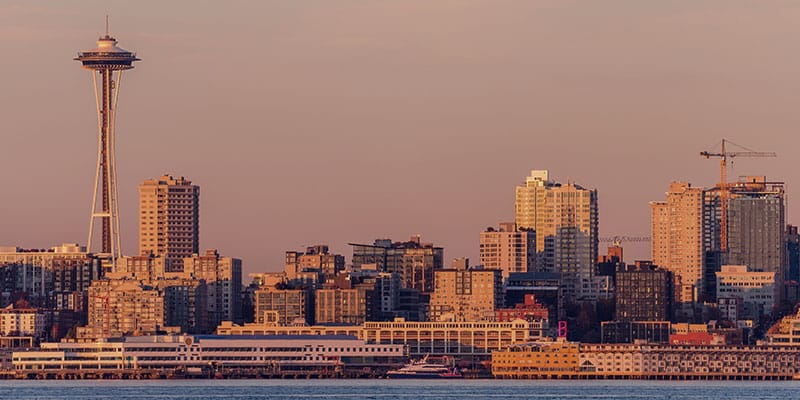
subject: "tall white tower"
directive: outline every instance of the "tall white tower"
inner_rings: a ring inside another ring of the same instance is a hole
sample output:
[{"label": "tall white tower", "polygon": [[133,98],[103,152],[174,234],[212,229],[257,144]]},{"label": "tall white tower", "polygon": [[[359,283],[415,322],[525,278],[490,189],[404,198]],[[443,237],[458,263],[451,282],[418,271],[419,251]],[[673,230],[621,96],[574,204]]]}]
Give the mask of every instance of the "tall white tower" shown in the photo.
[{"label": "tall white tower", "polygon": [[[106,34],[98,39],[96,48],[91,50],[79,53],[75,60],[80,61],[83,68],[92,71],[92,79],[98,115],[98,154],[91,211],[87,251],[91,252],[95,218],[100,219],[102,226],[102,253],[110,258],[113,268],[121,252],[118,211],[118,195],[116,181],[115,152],[115,122],[118,96],[123,70],[133,69],[133,61],[139,61],[135,54],[117,46],[117,40],[109,35],[107,18],[106,23]],[[100,198],[98,205],[98,194]]]}]

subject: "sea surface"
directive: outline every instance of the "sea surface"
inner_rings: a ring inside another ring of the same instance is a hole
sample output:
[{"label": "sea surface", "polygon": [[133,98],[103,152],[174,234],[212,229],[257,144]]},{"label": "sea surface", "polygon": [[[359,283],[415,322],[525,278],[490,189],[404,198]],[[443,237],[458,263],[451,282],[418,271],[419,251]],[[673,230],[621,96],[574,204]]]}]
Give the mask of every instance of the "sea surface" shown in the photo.
[{"label": "sea surface", "polygon": [[399,381],[381,380],[145,380],[141,381],[0,381],[0,399],[112,399],[116,400],[135,399],[220,399],[233,400],[256,399],[404,399],[571,399],[783,399],[800,399],[800,382],[738,382],[702,381],[680,382],[648,381],[543,381],[455,380],[443,381],[405,380]]}]

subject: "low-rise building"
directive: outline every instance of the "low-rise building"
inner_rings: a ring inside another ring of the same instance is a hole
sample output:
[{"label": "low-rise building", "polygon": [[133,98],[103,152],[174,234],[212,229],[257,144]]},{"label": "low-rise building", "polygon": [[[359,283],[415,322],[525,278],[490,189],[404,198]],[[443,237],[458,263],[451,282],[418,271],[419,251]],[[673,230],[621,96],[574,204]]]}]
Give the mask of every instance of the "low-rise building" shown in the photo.
[{"label": "low-rise building", "polygon": [[601,337],[602,343],[633,343],[636,341],[642,340],[654,343],[668,343],[671,332],[671,325],[670,321],[605,321],[601,323]]},{"label": "low-rise building", "polygon": [[642,353],[640,345],[622,344],[580,344],[580,371],[584,373],[594,373],[608,377],[620,377],[629,378],[641,375],[644,367],[644,354]]},{"label": "low-rise building", "polygon": [[726,297],[734,297],[741,298],[744,304],[744,319],[758,319],[763,315],[771,313],[779,296],[779,287],[776,282],[776,272],[750,272],[747,266],[741,265],[723,265],[720,272],[716,272],[717,282],[717,298]]},{"label": "low-rise building", "polygon": [[738,297],[717,297],[717,306],[722,320],[727,320],[732,322],[736,322],[744,319],[744,309],[743,300]]},{"label": "low-rise building", "polygon": [[564,341],[556,342],[539,342],[512,346],[506,349],[492,351],[492,374],[499,378],[568,378],[576,376],[579,369],[580,354],[578,344]]},{"label": "low-rise building", "polygon": [[721,380],[790,380],[797,374],[800,360],[800,347],[761,346],[693,345],[669,345],[644,343],[630,344],[587,344],[552,342],[546,342],[513,347],[492,353],[492,369],[494,377],[503,378],[563,378],[608,379]]},{"label": "low-rise building", "polygon": [[793,346],[800,347],[800,310],[797,314],[784,317],[770,328],[765,335],[765,341],[771,345],[786,346]]},{"label": "low-rise building", "polygon": [[17,336],[28,336],[36,338],[43,338],[46,333],[46,325],[47,321],[45,313],[35,308],[15,308],[14,305],[10,305],[0,310],[0,336],[4,337]]},{"label": "low-rise building", "polygon": [[413,322],[398,318],[390,322],[366,322],[361,325],[337,326],[283,326],[271,323],[236,325],[226,321],[218,327],[217,333],[221,335],[353,335],[369,343],[398,344],[407,345],[411,357],[420,357],[429,354],[433,356],[450,356],[478,360],[487,359],[493,350],[501,350],[509,346],[526,343],[543,337],[534,335],[542,330],[541,325],[522,320],[503,322]]},{"label": "low-rise building", "polygon": [[175,336],[126,337],[116,341],[43,343],[40,349],[12,352],[12,365],[17,371],[74,369],[92,369],[113,370],[143,368],[147,369],[176,368],[273,368],[280,371],[326,367],[384,367],[401,365],[408,359],[403,345],[368,343],[351,336],[330,335],[320,336],[254,336],[183,335]]}]

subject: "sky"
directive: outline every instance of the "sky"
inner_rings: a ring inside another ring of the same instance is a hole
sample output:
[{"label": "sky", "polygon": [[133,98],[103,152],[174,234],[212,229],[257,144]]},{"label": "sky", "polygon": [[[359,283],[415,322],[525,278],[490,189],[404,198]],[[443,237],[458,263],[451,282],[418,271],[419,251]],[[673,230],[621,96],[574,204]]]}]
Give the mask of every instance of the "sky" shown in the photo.
[{"label": "sky", "polygon": [[[549,169],[552,177],[599,190],[600,235],[649,236],[649,201],[662,199],[671,180],[711,187],[718,179],[718,161],[699,157],[724,138],[756,150],[778,152],[778,158],[735,159],[728,176],[761,175],[787,183],[788,223],[795,223],[800,175],[796,164],[800,95],[800,3],[792,1],[676,1],[464,0],[104,1],[0,1],[0,150],[0,244],[43,249],[65,242],[86,244],[96,155],[96,118],[90,74],[73,61],[77,51],[93,48],[110,13],[112,35],[142,59],[122,82],[117,119],[117,161],[123,253],[137,253],[137,189],[139,182],[165,174],[185,176],[201,187],[201,249],[216,248],[224,255],[243,259],[244,273],[282,270],[284,252],[323,242],[350,260],[349,242],[371,242],[378,237],[404,240],[415,234],[445,248],[445,260],[467,255],[477,264],[479,233],[487,227],[513,220],[514,189],[534,169]],[[649,258],[648,244],[626,244],[626,261]]]}]

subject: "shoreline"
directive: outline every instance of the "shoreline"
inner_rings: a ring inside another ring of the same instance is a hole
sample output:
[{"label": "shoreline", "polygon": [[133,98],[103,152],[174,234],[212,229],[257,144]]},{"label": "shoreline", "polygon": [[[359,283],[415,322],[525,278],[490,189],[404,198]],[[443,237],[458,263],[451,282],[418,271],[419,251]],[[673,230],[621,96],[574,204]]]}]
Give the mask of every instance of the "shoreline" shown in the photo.
[{"label": "shoreline", "polygon": [[[264,373],[260,371],[227,371],[223,373],[211,373],[207,372],[193,373],[177,370],[98,370],[85,369],[81,370],[47,370],[27,371],[8,370],[0,371],[0,380],[49,380],[53,381],[66,380],[244,380],[382,380],[402,381],[398,379],[389,379],[384,373],[375,374],[370,371],[287,371],[280,373]],[[523,373],[515,377],[496,377],[486,374],[472,374],[464,376],[463,380],[532,381],[565,381],[574,380],[581,381],[604,380],[627,381],[787,381],[800,380],[800,374],[792,376],[784,375],[740,374],[654,374],[646,375],[579,373],[565,372],[543,374]],[[452,381],[455,379],[423,379],[430,380]]]}]

